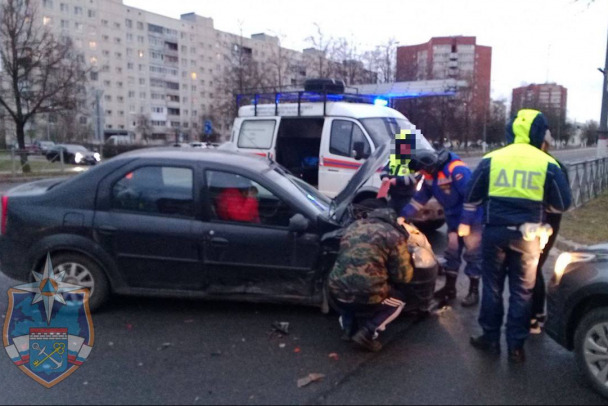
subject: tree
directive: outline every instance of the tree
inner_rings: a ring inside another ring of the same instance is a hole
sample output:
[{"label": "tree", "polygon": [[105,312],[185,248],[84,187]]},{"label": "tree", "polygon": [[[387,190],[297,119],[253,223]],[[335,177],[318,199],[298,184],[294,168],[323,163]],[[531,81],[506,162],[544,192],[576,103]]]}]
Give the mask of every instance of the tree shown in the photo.
[{"label": "tree", "polygon": [[151,136],[153,130],[151,126],[150,119],[149,115],[143,114],[139,114],[136,118],[136,129],[137,133],[141,135],[146,144],[150,135]]},{"label": "tree", "polygon": [[320,78],[326,77],[330,77],[333,72],[329,59],[330,52],[334,43],[334,39],[325,35],[318,23],[314,23],[317,33],[314,35],[307,38],[306,41],[312,45],[313,49],[308,51],[310,67]]},{"label": "tree", "polygon": [[[31,0],[3,0],[0,10],[0,57],[3,71],[0,78],[0,104],[15,124],[19,149],[25,149],[25,126],[38,113],[52,113],[75,109],[86,82],[86,74],[82,55],[77,55],[70,39],[66,37],[55,38],[45,26],[41,25],[37,11]],[[21,154],[21,162],[24,173],[30,171],[26,154]]]},{"label": "tree", "polygon": [[380,77],[380,81],[386,83],[392,82],[395,80],[396,54],[396,48],[399,43],[393,36],[385,44],[381,45],[376,48],[377,52],[381,57],[378,62],[378,65]]},{"label": "tree", "polygon": [[599,124],[595,121],[589,121],[583,125],[581,129],[581,140],[584,146],[588,146],[597,145],[598,134]]}]

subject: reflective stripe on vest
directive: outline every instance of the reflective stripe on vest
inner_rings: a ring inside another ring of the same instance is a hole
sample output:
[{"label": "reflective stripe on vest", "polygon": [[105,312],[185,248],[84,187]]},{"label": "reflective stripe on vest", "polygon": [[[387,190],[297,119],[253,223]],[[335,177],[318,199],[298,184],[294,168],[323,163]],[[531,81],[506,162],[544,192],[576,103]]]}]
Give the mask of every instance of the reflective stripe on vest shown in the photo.
[{"label": "reflective stripe on vest", "polygon": [[502,149],[487,155],[486,158],[491,158],[489,192],[490,197],[525,199],[536,202],[542,202],[544,198],[546,180],[549,163],[558,164],[553,158],[531,145],[527,144],[513,144]]},{"label": "reflective stripe on vest", "polygon": [[402,164],[401,160],[397,158],[395,154],[391,154],[390,158],[389,167],[389,174],[392,176],[407,176],[410,172],[408,166],[409,160],[404,164]]}]

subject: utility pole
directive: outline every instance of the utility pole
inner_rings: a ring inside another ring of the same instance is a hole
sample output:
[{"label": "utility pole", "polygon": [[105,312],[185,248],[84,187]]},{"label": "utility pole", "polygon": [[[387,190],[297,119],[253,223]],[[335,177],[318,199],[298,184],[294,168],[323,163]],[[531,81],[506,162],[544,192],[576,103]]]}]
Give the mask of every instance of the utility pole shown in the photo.
[{"label": "utility pole", "polygon": [[608,156],[608,42],[607,40],[606,59],[604,69],[600,69],[604,76],[603,85],[603,97],[602,102],[601,115],[598,132],[598,148],[597,153],[598,157],[604,157]]}]

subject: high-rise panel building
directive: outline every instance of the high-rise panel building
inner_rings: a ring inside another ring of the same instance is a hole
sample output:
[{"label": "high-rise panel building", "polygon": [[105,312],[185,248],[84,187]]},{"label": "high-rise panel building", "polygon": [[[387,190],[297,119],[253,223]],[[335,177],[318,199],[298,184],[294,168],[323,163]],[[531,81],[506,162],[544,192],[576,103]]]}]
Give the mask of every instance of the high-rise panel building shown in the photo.
[{"label": "high-rise panel building", "polygon": [[467,114],[481,120],[488,111],[490,100],[492,47],[478,45],[475,37],[455,36],[453,37],[436,37],[423,44],[398,47],[396,75],[397,81],[431,80],[452,78],[466,81],[468,86],[459,90],[459,97],[467,103]]},{"label": "high-rise panel building", "polygon": [[513,89],[512,94],[511,115],[515,115],[517,111],[523,108],[532,108],[537,109],[545,113],[548,117],[565,119],[567,108],[567,89],[560,85],[553,83],[547,83],[545,84],[532,84]]},{"label": "high-rise panel building", "polygon": [[39,21],[56,35],[69,36],[91,70],[87,89],[88,99],[78,117],[78,124],[94,129],[98,139],[102,140],[112,134],[127,132],[142,138],[144,132],[149,140],[170,141],[179,136],[186,140],[192,140],[202,133],[204,120],[213,116],[214,132],[227,136],[232,118],[225,108],[218,108],[221,103],[231,106],[232,92],[246,90],[246,86],[282,85],[301,85],[307,77],[316,77],[314,56],[309,52],[299,52],[281,47],[279,38],[265,34],[256,34],[249,38],[216,30],[212,19],[189,13],[175,19],[125,5],[119,0],[33,0],[37,5]]}]

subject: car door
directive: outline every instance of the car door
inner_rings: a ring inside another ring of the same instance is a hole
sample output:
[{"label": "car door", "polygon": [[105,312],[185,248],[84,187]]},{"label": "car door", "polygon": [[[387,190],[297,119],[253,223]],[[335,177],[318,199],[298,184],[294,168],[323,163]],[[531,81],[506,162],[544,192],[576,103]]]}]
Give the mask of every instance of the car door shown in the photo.
[{"label": "car door", "polygon": [[195,173],[194,166],[185,165],[178,162],[164,164],[150,163],[133,164],[123,170],[118,174],[108,178],[101,183],[98,192],[98,202],[94,222],[94,226],[99,243],[112,254],[122,275],[130,287],[140,288],[197,290],[202,287],[204,276],[201,272],[200,260],[196,243],[193,239],[192,226],[195,215]]},{"label": "car door", "polygon": [[198,223],[195,229],[204,245],[205,270],[209,284],[207,291],[212,294],[223,295],[246,295],[261,298],[283,298],[304,299],[310,296],[319,249],[318,236],[314,233],[293,233],[289,231],[289,221],[298,212],[269,186],[260,181],[239,173],[224,170],[206,169],[205,174],[205,192],[207,204],[208,218]]},{"label": "car door", "polygon": [[371,145],[359,124],[355,120],[339,118],[333,118],[330,123],[325,124],[330,127],[324,130],[324,135],[321,147],[322,155],[319,170],[319,190],[328,196],[333,197],[341,191],[364,161],[372,152]]}]

